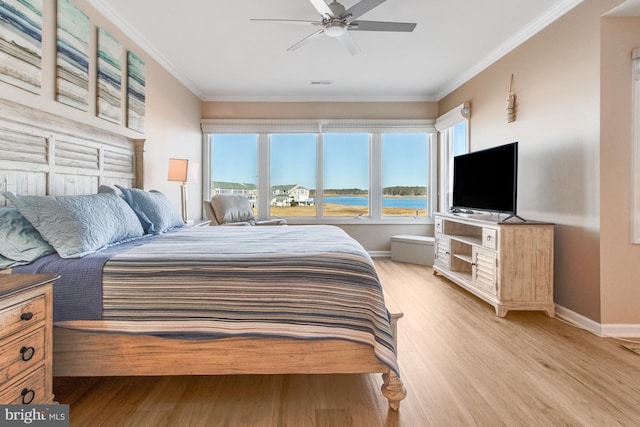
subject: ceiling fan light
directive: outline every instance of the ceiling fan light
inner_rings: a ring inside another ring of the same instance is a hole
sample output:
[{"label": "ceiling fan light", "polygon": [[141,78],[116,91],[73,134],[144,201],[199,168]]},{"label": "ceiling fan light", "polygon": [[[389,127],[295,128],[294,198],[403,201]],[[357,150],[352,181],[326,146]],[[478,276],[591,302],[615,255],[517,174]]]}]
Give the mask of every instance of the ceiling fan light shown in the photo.
[{"label": "ceiling fan light", "polygon": [[325,33],[327,36],[334,37],[339,37],[343,35],[345,31],[346,30],[344,26],[337,23],[333,23],[335,24],[330,24],[325,27]]}]

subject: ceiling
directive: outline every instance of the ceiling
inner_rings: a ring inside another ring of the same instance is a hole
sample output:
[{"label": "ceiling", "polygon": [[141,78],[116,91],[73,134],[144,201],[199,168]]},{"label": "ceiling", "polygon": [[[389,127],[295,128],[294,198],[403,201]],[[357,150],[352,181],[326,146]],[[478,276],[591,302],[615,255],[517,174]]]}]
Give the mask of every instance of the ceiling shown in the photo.
[{"label": "ceiling", "polygon": [[[418,23],[416,29],[410,33],[352,31],[351,33],[363,52],[353,57],[339,41],[325,36],[317,38],[292,53],[285,49],[317,30],[315,26],[252,22],[250,18],[319,20],[320,16],[308,0],[185,0],[88,0],[94,6],[201,99],[208,101],[437,101],[575,6],[583,0],[388,0],[364,15],[359,19]],[[341,0],[347,9],[359,0]],[[325,84],[311,84],[318,80]]]}]

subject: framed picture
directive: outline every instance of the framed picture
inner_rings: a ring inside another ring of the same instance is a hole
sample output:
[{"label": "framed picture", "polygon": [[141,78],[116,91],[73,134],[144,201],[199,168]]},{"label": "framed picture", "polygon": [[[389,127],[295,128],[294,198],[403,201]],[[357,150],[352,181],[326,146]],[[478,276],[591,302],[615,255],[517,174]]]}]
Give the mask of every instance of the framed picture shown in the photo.
[{"label": "framed picture", "polygon": [[41,90],[42,73],[41,69],[42,47],[43,4],[41,0],[0,0],[0,80],[29,91],[39,94]]},{"label": "framed picture", "polygon": [[89,81],[89,58],[88,51],[89,29],[89,18],[68,0],[58,0],[57,11],[57,64],[56,95],[59,102],[87,111],[89,103],[88,97]]},{"label": "framed picture", "polygon": [[122,49],[121,43],[103,29],[98,27],[97,95],[97,115],[101,118],[118,124],[122,123],[121,117],[122,103],[121,97]]},{"label": "framed picture", "polygon": [[136,55],[129,50],[127,57],[127,126],[132,129],[137,131],[144,132],[145,106],[145,63]]}]

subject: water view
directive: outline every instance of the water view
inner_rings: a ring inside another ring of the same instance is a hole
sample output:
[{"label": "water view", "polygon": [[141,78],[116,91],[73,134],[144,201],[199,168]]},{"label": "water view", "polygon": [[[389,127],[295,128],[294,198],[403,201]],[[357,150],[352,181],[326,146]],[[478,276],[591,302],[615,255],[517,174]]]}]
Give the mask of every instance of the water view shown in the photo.
[{"label": "water view", "polygon": [[[418,209],[427,209],[427,197],[383,197],[383,208],[395,208]],[[338,196],[336,197],[325,197],[323,202],[349,206],[368,206],[368,197],[348,196]]]}]

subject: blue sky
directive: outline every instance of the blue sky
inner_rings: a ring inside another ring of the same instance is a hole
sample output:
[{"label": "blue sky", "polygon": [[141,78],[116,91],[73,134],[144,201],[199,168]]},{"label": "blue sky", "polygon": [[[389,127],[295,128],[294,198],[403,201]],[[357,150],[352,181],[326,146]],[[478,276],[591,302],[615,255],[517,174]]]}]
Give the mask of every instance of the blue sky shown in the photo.
[{"label": "blue sky", "polygon": [[[324,188],[330,189],[347,188],[367,189],[369,176],[369,134],[336,134],[326,133],[324,137]],[[270,180],[272,185],[299,184],[310,189],[315,189],[316,161],[315,134],[280,134],[271,136],[270,156],[271,170]],[[383,138],[383,186],[425,186],[427,181],[427,136],[423,134],[385,134]],[[235,182],[256,183],[257,159],[257,135],[238,134],[236,135],[215,135],[213,139],[212,160],[213,180]]]}]

